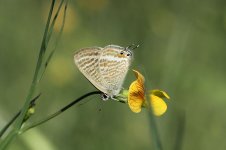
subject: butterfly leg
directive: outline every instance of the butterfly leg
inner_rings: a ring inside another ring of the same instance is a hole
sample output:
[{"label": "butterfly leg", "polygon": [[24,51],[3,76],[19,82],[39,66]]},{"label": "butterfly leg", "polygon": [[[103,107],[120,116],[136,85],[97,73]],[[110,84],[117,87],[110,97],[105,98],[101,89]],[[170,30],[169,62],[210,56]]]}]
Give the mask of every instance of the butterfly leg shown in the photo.
[{"label": "butterfly leg", "polygon": [[110,96],[105,93],[103,93],[101,94],[101,98],[104,102],[105,101],[109,100],[110,97],[108,97]]},{"label": "butterfly leg", "polygon": [[116,99],[114,95],[109,97],[113,100],[119,101],[117,100],[119,99]]}]

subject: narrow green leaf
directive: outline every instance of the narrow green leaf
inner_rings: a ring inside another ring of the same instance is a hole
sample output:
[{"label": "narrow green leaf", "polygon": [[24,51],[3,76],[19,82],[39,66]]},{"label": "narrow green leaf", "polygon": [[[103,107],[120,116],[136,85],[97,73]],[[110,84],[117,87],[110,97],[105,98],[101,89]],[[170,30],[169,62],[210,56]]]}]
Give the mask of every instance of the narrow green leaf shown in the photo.
[{"label": "narrow green leaf", "polygon": [[45,41],[47,45],[48,43],[49,42],[52,35],[53,29],[58,16],[62,6],[64,2],[64,0],[61,0],[60,4],[59,5],[56,13],[55,14],[50,26],[49,31],[46,37],[46,41]]},{"label": "narrow green leaf", "polygon": [[3,135],[7,130],[13,123],[18,117],[20,115],[21,111],[19,111],[19,112],[15,114],[11,120],[3,127],[0,133],[0,139]]},{"label": "narrow green leaf", "polygon": [[[59,34],[57,37],[56,41],[55,42],[54,47],[51,51],[46,60],[44,66],[44,68],[40,76],[39,80],[41,80],[49,63],[49,61],[50,61],[52,57],[55,52],[61,38],[63,31],[65,23],[66,17],[66,13],[67,9],[68,1],[66,1],[64,9],[63,19]],[[52,25],[52,29],[53,29],[55,21],[54,20],[54,24],[52,21],[51,27]],[[58,16],[59,11],[56,11],[58,12],[54,15],[57,16]],[[62,7],[60,4],[58,10]]]},{"label": "narrow green leaf", "polygon": [[50,8],[49,14],[46,25],[42,41],[41,47],[40,49],[38,58],[36,66],[35,71],[31,85],[29,89],[28,94],[25,101],[24,105],[18,118],[15,123],[15,127],[14,128],[0,143],[0,150],[5,150],[9,144],[15,137],[18,133],[23,123],[24,119],[25,116],[28,109],[29,109],[29,105],[32,97],[34,93],[38,83],[37,82],[38,76],[40,72],[41,67],[43,62],[43,58],[46,51],[47,46],[45,42],[46,40],[47,34],[48,36],[48,31],[52,14],[54,8],[55,0],[52,0],[52,2]]}]

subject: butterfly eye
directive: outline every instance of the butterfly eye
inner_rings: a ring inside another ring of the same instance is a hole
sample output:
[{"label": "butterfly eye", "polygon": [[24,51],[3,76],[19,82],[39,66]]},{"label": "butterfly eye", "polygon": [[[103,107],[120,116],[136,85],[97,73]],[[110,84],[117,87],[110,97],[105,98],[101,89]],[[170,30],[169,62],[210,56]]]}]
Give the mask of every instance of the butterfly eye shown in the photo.
[{"label": "butterfly eye", "polygon": [[129,56],[127,57],[132,56],[132,52],[128,51],[127,56]]},{"label": "butterfly eye", "polygon": [[125,53],[122,51],[119,53],[122,55]]}]

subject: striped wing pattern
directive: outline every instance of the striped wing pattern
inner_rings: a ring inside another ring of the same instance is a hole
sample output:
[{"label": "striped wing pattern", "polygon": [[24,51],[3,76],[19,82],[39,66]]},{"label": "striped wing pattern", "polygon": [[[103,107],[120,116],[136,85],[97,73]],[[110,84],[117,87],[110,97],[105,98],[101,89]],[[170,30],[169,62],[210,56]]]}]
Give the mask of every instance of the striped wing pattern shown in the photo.
[{"label": "striped wing pattern", "polygon": [[111,45],[106,47],[102,50],[102,54],[100,58],[99,64],[99,68],[102,79],[102,84],[105,85],[105,86],[107,90],[107,94],[111,96],[116,95],[120,92],[121,88],[129,68],[130,62],[130,58],[126,57],[120,57],[119,55],[122,50],[122,48],[121,48],[117,46],[117,47]]},{"label": "striped wing pattern", "polygon": [[78,68],[83,74],[96,88],[105,93],[107,92],[105,87],[102,85],[101,81],[102,81],[100,73],[98,68],[99,64],[99,60],[102,48],[98,47],[93,47],[91,48],[85,48],[80,50],[75,53],[74,58],[75,63]]},{"label": "striped wing pattern", "polygon": [[124,50],[124,48],[119,46],[114,45],[110,45],[103,48],[98,47],[86,48],[80,50],[75,53],[74,58],[75,64],[76,64],[78,68],[89,81],[98,89],[109,96],[113,96],[118,94],[120,92],[121,88],[129,67],[131,61],[131,57],[129,57],[125,54],[121,55],[120,53]]}]

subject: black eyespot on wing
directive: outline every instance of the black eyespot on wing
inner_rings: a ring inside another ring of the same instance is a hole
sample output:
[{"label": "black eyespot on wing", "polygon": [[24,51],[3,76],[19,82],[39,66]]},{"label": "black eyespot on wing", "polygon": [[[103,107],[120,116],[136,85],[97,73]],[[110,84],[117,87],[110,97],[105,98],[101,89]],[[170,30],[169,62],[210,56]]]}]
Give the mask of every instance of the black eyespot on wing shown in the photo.
[{"label": "black eyespot on wing", "polygon": [[125,53],[122,51],[119,53],[122,55]]}]

